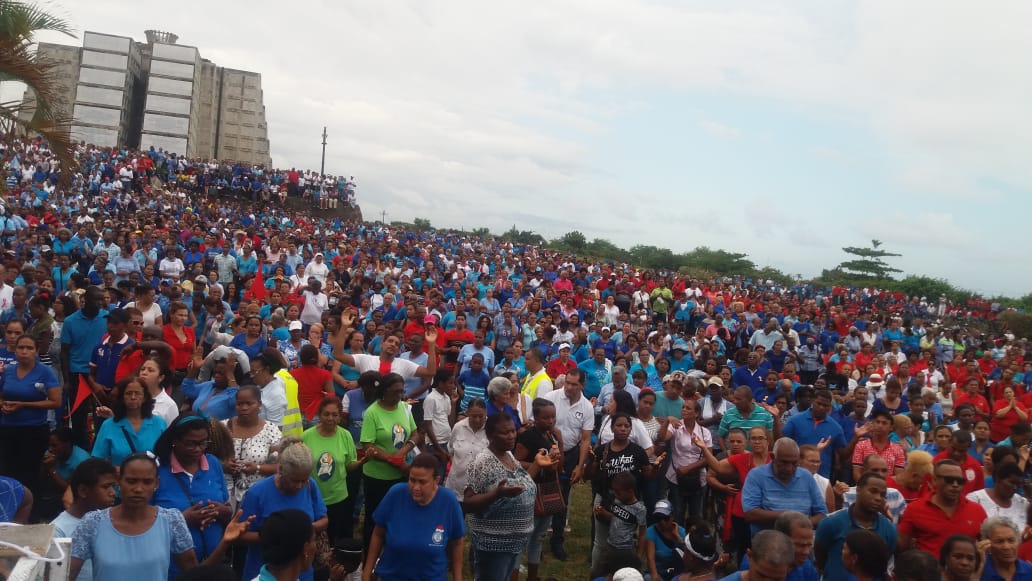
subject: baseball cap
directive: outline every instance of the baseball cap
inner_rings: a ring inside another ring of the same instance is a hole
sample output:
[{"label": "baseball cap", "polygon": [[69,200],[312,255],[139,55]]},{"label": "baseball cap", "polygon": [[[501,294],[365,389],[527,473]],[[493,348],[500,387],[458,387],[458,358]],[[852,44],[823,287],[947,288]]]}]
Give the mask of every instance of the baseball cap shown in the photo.
[{"label": "baseball cap", "polygon": [[655,505],[653,512],[653,515],[659,515],[668,516],[672,514],[672,506],[670,502],[666,500],[658,500]]},{"label": "baseball cap", "polygon": [[625,567],[615,572],[612,577],[613,581],[643,581],[644,578],[641,572],[634,568],[630,567]]},{"label": "baseball cap", "polygon": [[707,381],[707,385],[710,386],[724,387],[724,381],[719,377],[714,376]]},{"label": "baseball cap", "polygon": [[165,278],[160,281],[161,285],[165,285],[170,286],[175,284],[173,280],[169,278]]},{"label": "baseball cap", "polygon": [[198,276],[194,278],[194,283],[204,284],[206,285],[208,284],[208,280],[206,276],[202,275],[198,275]]},{"label": "baseball cap", "polygon": [[570,350],[572,346],[568,343],[561,343],[558,348],[559,351],[566,350]]},{"label": "baseball cap", "polygon": [[288,330],[290,331],[299,330],[303,330],[303,325],[300,321],[294,320],[296,321],[291,321],[288,326]]}]

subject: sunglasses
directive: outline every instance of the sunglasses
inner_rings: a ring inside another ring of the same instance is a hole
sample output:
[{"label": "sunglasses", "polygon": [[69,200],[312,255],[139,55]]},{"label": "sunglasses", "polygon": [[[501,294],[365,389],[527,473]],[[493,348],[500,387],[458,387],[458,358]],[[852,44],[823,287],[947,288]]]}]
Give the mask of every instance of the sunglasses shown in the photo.
[{"label": "sunglasses", "polygon": [[966,479],[962,477],[958,477],[940,476],[940,477],[945,483],[951,485],[960,486],[965,485]]}]

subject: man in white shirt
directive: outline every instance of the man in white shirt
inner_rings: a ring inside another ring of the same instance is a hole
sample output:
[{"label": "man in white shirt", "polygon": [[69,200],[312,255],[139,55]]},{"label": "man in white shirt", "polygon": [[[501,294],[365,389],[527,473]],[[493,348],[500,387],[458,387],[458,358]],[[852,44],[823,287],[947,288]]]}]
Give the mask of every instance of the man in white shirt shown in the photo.
[{"label": "man in white shirt", "polygon": [[[566,373],[564,386],[542,396],[556,406],[556,427],[561,433],[564,451],[564,473],[560,481],[564,497],[568,503],[571,486],[581,480],[584,467],[591,449],[591,436],[595,423],[595,416],[592,403],[582,395],[586,376],[582,370],[575,368]],[[553,517],[551,547],[554,555],[561,560],[565,560],[567,555],[563,545],[567,514],[563,512]]]}]

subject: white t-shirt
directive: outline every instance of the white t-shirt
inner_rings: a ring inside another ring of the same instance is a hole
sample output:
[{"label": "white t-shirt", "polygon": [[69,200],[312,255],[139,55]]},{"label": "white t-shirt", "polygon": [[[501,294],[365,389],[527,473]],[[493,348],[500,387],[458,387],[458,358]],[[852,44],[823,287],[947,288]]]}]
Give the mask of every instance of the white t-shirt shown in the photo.
[{"label": "white t-shirt", "polygon": [[1029,501],[1019,494],[1012,496],[1010,507],[1005,508],[998,505],[990,498],[986,488],[967,494],[967,499],[982,506],[989,518],[997,516],[1007,517],[1017,525],[1019,531],[1023,531],[1027,523],[1027,510],[1029,505]]},{"label": "white t-shirt", "polygon": [[[638,418],[632,416],[631,421],[631,432],[629,440],[646,450],[654,445],[652,439],[649,434],[642,421]],[[602,418],[599,433],[599,443],[604,445],[614,439],[614,435],[612,429],[612,422],[609,415]]]},{"label": "white t-shirt", "polygon": [[423,401],[424,421],[429,420],[438,443],[445,445],[448,443],[452,428],[448,420],[452,407],[452,403],[449,396],[433,388]]},{"label": "white t-shirt", "polygon": [[328,299],[326,295],[321,292],[316,294],[306,290],[302,294],[305,300],[304,306],[299,319],[308,326],[320,322],[322,314],[328,307]]},{"label": "white t-shirt", "polygon": [[[161,307],[156,303],[152,302],[150,308],[146,310],[142,310],[144,323],[145,326],[159,326],[163,324]],[[127,308],[132,307],[139,309],[140,308],[134,301],[126,305]]]},{"label": "white t-shirt", "polygon": [[[415,377],[420,365],[407,360],[395,357],[391,364],[391,373],[397,373],[407,380]],[[380,371],[380,357],[366,354],[352,354],[355,363],[354,368],[361,373],[369,371]]]},{"label": "white t-shirt", "polygon": [[582,395],[575,403],[571,403],[566,395],[565,390],[557,389],[541,396],[552,402],[556,408],[556,427],[560,430],[565,448],[564,453],[579,447],[582,431],[590,431],[594,429],[594,409],[589,400]]},{"label": "white t-shirt", "polygon": [[171,397],[162,389],[154,400],[154,404],[153,413],[165,420],[166,424],[170,426],[179,417],[179,407]]},{"label": "white t-shirt", "polygon": [[165,258],[159,263],[159,271],[162,276],[166,276],[175,280],[179,280],[181,274],[185,269],[183,262],[177,258],[173,259]]},{"label": "white t-shirt", "polygon": [[281,378],[274,376],[273,380],[261,388],[261,406],[260,417],[277,426],[282,427],[285,414],[287,410],[288,403],[285,391],[285,384]]}]

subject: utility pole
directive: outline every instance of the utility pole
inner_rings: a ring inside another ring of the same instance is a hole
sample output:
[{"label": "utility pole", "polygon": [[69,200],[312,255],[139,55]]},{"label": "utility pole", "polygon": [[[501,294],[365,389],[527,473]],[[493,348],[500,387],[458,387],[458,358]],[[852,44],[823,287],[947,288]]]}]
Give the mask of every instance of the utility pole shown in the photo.
[{"label": "utility pole", "polygon": [[327,139],[327,129],[324,125],[324,130],[322,134],[322,147],[321,170],[321,178],[325,178],[325,162]]},{"label": "utility pole", "polygon": [[381,212],[381,223],[385,225],[386,225],[386,216],[387,212],[385,210]]}]

